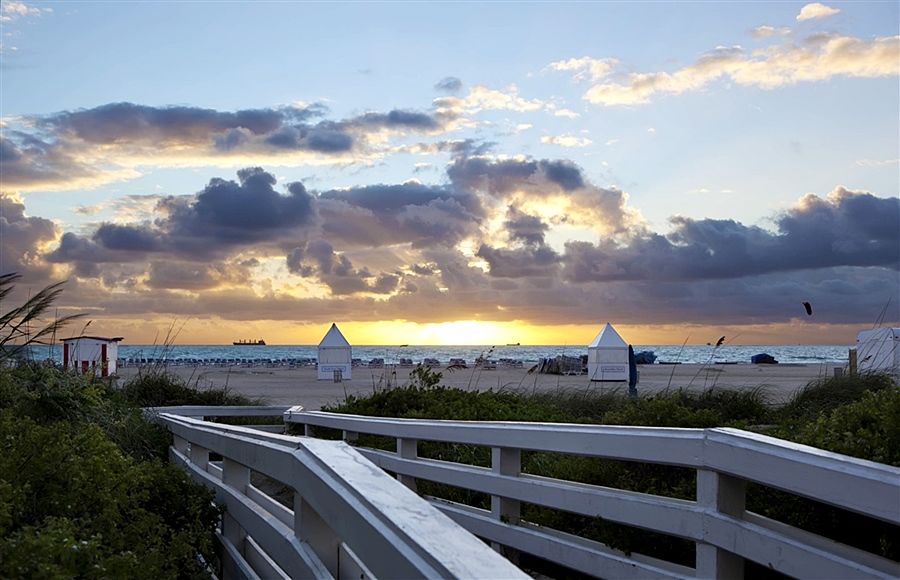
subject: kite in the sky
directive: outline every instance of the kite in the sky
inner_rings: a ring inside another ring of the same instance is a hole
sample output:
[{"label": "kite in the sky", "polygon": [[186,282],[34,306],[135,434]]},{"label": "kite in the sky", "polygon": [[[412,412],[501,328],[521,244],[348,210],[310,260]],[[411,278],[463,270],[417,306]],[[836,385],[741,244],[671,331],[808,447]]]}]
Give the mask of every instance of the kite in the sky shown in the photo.
[{"label": "kite in the sky", "polygon": [[803,301],[802,303],[805,309],[808,316],[812,316],[812,307],[810,302]]},{"label": "kite in the sky", "polygon": [[719,338],[716,344],[716,347],[718,347],[722,345],[725,341],[726,337],[724,336],[723,336]]}]

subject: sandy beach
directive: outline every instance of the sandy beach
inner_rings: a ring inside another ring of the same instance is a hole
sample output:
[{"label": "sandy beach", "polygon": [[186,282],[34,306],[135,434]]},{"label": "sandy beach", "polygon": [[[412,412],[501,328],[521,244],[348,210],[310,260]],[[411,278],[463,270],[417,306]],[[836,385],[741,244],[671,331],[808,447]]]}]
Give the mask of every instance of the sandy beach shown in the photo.
[{"label": "sandy beach", "polygon": [[[202,388],[226,386],[234,392],[261,399],[268,403],[301,405],[312,411],[339,401],[349,394],[364,395],[385,387],[389,376],[393,385],[409,383],[410,367],[378,368],[357,367],[353,369],[353,379],[337,383],[316,379],[316,370],[311,367],[297,368],[186,366],[171,366],[168,371]],[[701,390],[711,387],[741,389],[764,388],[772,401],[782,402],[813,379],[834,376],[834,368],[842,365],[831,363],[814,364],[785,364],[765,365],[743,364],[707,365],[695,364],[663,365],[639,365],[640,378],[638,393],[651,393],[678,387]],[[445,368],[434,369],[444,373],[440,384],[475,390],[499,389],[552,391],[558,389],[591,389],[603,391],[618,388],[626,391],[626,386],[619,383],[590,382],[586,375],[570,376],[527,374],[527,368],[499,368],[495,370],[468,369],[449,371]],[[120,380],[126,380],[137,373],[136,367],[118,369]]]}]

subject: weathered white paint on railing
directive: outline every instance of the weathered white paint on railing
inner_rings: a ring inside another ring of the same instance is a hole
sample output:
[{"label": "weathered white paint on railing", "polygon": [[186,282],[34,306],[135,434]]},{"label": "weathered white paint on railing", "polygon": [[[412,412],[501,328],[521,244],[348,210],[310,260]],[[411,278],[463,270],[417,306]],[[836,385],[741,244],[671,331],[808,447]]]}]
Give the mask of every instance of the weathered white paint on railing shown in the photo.
[{"label": "weathered white paint on railing", "polygon": [[[178,445],[172,448],[172,460],[184,467],[190,474],[216,491],[218,499],[226,504],[227,514],[241,528],[237,534],[226,525],[224,534],[248,564],[260,558],[258,553],[246,560],[248,538],[252,538],[274,564],[293,577],[343,576],[339,562],[364,575],[382,577],[524,578],[528,577],[423,499],[388,476],[345,443],[293,437],[260,432],[250,428],[198,421],[183,415],[160,413],[157,419],[169,427]],[[296,489],[295,510],[283,510],[258,500],[261,493],[248,483],[251,469]],[[214,475],[208,452],[224,456],[221,480]],[[190,448],[198,446],[197,456],[207,462],[192,464]],[[285,524],[285,511],[291,511],[294,527]],[[215,416],[205,408],[201,416]]]},{"label": "weathered white paint on railing", "polygon": [[[744,559],[755,561],[784,573],[800,577],[860,577],[891,578],[900,576],[900,564],[745,511],[745,488],[748,480],[900,525],[900,469],[735,429],[683,429],[534,423],[445,421],[379,418],[314,412],[293,408],[285,413],[284,422],[336,429],[346,432],[391,436],[398,440],[398,454],[368,449],[358,449],[375,464],[396,474],[411,488],[419,478],[491,494],[492,512],[443,503],[437,506],[474,533],[497,543],[542,556],[555,553],[554,561],[586,573],[612,577],[656,575],[661,566],[677,577],[685,572],[643,557],[589,548],[554,530],[516,525],[518,502],[526,502],[630,525],[696,541],[698,577],[741,577]],[[518,462],[512,450],[546,451],[694,468],[698,474],[697,501],[687,501],[519,474]],[[421,440],[481,445],[493,448],[494,469],[419,458],[410,444]],[[595,558],[593,569],[586,565],[585,557]]]}]

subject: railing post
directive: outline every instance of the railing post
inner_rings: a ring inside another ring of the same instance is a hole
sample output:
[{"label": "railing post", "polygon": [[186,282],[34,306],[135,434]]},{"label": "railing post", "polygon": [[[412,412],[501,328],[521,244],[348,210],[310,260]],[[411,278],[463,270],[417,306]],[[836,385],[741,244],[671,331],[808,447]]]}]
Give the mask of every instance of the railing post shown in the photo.
[{"label": "railing post", "polygon": [[[492,472],[496,475],[500,475],[517,477],[521,470],[521,449],[493,447],[491,451],[492,455]],[[499,496],[491,495],[491,509],[492,517],[505,523],[514,524],[518,523],[520,519],[520,502]],[[518,552],[510,549],[505,549],[498,543],[492,542],[493,549],[503,554],[514,563],[518,558]]]},{"label": "railing post", "polygon": [[358,441],[358,432],[352,431],[342,430],[342,437],[345,442],[352,443]]},{"label": "railing post", "polygon": [[[239,463],[224,456],[222,479],[223,483],[232,487],[242,494],[246,494],[247,489],[250,484],[250,469]],[[244,552],[244,541],[246,537],[246,532],[238,522],[226,511],[223,515],[223,526],[222,534],[243,554]]]},{"label": "railing post", "polygon": [[200,467],[203,471],[207,471],[207,467],[209,462],[209,450],[197,444],[192,442],[190,445],[190,458],[191,462]]},{"label": "railing post", "polygon": [[340,540],[322,518],[302,496],[298,491],[294,493],[294,533],[298,540],[307,543],[321,560],[324,565],[335,578],[339,577]]},{"label": "railing post", "polygon": [[[697,470],[697,503],[701,508],[740,518],[745,511],[746,489],[746,481],[710,470]],[[698,542],[696,546],[696,573],[698,578],[723,578],[738,580],[742,579],[744,574],[744,561],[740,556],[706,543]]]},{"label": "railing post", "polygon": [[185,439],[177,435],[173,435],[173,447],[184,455],[188,455],[188,441]]},{"label": "railing post", "polygon": [[313,426],[305,422],[304,427],[304,436],[309,437],[313,437]]},{"label": "railing post", "polygon": [[[397,438],[397,453],[400,458],[407,459],[417,459],[417,448],[418,440],[413,439]],[[412,490],[417,492],[416,480],[414,477],[398,474],[396,479]]]}]

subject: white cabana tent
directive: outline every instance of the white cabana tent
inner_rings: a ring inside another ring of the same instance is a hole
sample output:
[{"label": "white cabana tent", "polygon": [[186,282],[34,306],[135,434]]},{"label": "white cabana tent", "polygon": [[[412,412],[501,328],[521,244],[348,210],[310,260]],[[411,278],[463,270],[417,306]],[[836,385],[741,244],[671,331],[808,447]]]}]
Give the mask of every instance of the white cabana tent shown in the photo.
[{"label": "white cabana tent", "polygon": [[858,333],[857,342],[857,369],[859,373],[880,372],[891,374],[896,380],[900,382],[900,328],[878,328]]},{"label": "white cabana tent", "polygon": [[611,324],[607,323],[588,347],[588,373],[590,381],[606,381],[627,382],[629,378],[629,365],[628,344],[624,341]]},{"label": "white cabana tent", "polygon": [[317,376],[318,380],[337,380],[336,373],[340,372],[340,380],[347,380],[352,378],[352,357],[351,346],[336,325],[334,323],[318,345],[318,355]]}]

